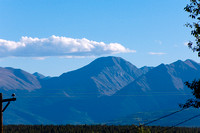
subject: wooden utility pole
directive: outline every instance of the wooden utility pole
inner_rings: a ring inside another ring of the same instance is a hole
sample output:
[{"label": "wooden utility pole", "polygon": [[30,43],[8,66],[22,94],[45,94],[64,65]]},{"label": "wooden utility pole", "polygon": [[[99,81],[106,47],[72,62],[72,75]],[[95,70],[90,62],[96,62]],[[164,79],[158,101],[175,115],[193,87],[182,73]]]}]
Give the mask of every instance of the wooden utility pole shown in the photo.
[{"label": "wooden utility pole", "polygon": [[[10,103],[12,101],[16,101],[16,98],[14,98],[15,94],[12,94],[13,98],[7,99],[3,99],[3,95],[4,94],[0,93],[0,133],[3,133],[3,113]],[[7,102],[6,106],[3,108],[3,102]]]},{"label": "wooden utility pole", "polygon": [[3,101],[2,103],[3,97],[1,92],[0,94],[0,133],[3,133],[3,114],[2,109],[3,111]]}]

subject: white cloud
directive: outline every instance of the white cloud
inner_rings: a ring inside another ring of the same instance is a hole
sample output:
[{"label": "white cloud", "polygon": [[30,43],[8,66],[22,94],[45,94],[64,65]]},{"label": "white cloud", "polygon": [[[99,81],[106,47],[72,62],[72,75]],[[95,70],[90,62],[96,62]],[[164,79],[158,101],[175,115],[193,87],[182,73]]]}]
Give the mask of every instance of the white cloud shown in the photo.
[{"label": "white cloud", "polygon": [[44,57],[55,56],[66,56],[73,57],[78,56],[82,57],[87,56],[97,56],[107,54],[125,53],[136,52],[135,50],[131,50],[118,43],[111,43],[107,44],[103,42],[98,42],[86,39],[86,38],[81,39],[77,39],[65,37],[61,37],[53,35],[54,36],[52,36],[48,38],[42,38],[22,37],[19,42],[12,41],[0,39],[0,57],[7,57],[11,56],[16,57],[40,57],[40,59]]},{"label": "white cloud", "polygon": [[32,57],[33,59],[38,60],[44,60],[48,57]]},{"label": "white cloud", "polygon": [[167,53],[159,52],[149,52],[150,55],[165,55]]}]

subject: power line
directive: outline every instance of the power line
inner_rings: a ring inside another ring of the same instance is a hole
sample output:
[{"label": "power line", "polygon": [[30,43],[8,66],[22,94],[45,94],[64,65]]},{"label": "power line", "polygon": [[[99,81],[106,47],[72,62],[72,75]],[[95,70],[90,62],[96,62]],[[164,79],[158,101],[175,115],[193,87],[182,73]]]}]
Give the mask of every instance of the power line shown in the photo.
[{"label": "power line", "polygon": [[174,114],[182,111],[186,109],[187,108],[182,108],[184,109],[178,110],[176,111],[169,114],[168,114],[156,119],[143,124],[142,126],[145,126],[157,121],[161,120],[162,119],[170,116]]},{"label": "power line", "polygon": [[[138,94],[134,95],[113,95],[111,96],[118,97],[136,97],[140,96],[138,97],[142,96],[140,97],[147,96],[169,96],[174,95],[172,96],[176,96],[180,95],[178,96],[187,95],[192,95],[190,94],[179,94],[175,93],[167,94],[157,93],[156,95],[150,94],[136,95]],[[42,95],[42,93],[21,93],[17,96],[20,97],[47,97],[47,96]],[[67,93],[68,95],[73,97],[77,97],[76,95],[80,95],[78,97],[89,97],[94,95],[98,95],[100,93]],[[54,94],[49,96],[48,97],[66,97],[65,96],[65,94],[63,93],[51,93],[48,92],[44,94]],[[7,95],[6,93],[5,95]],[[28,95],[29,94],[31,95]]]},{"label": "power line", "polygon": [[196,115],[181,122],[166,129],[159,131],[162,132],[163,132],[171,129],[177,126],[182,124],[195,118],[200,116],[200,114],[199,114],[197,115]]}]

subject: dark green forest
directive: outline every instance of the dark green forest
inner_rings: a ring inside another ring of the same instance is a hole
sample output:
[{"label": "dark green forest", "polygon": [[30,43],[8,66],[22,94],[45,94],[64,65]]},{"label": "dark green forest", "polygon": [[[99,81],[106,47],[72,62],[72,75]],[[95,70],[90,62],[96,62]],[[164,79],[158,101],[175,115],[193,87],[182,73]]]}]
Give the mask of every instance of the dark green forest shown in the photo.
[{"label": "dark green forest", "polygon": [[159,132],[166,133],[196,133],[200,132],[200,128],[195,128],[177,127],[173,128],[167,127],[151,126],[141,127],[133,125],[122,126],[118,126],[110,125],[112,126],[104,125],[7,125],[5,126],[4,127],[4,133],[161,133]]}]

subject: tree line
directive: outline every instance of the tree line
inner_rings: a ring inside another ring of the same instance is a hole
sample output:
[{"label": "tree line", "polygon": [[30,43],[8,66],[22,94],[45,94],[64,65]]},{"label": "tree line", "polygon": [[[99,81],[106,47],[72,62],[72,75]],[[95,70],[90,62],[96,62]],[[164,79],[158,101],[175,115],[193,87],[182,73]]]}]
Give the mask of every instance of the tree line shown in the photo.
[{"label": "tree line", "polygon": [[133,125],[121,125],[117,126],[113,125],[5,125],[4,128],[4,133],[157,133],[161,132],[166,133],[175,133],[173,132],[180,133],[189,133],[194,132],[192,133],[199,132],[200,132],[200,128],[195,128],[177,127],[169,129],[169,127],[151,126],[145,126],[145,127]]}]

